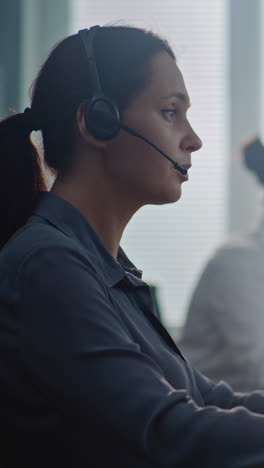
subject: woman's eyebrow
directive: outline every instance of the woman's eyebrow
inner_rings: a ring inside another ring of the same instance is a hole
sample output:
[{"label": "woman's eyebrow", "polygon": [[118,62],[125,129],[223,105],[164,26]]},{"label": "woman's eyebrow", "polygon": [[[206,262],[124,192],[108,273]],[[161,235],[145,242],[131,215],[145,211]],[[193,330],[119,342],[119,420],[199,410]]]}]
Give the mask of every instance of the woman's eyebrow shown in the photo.
[{"label": "woman's eyebrow", "polygon": [[162,100],[168,99],[172,97],[175,97],[179,99],[187,105],[187,107],[190,107],[191,105],[189,97],[187,94],[180,92],[172,92],[165,96],[162,96],[161,99]]}]

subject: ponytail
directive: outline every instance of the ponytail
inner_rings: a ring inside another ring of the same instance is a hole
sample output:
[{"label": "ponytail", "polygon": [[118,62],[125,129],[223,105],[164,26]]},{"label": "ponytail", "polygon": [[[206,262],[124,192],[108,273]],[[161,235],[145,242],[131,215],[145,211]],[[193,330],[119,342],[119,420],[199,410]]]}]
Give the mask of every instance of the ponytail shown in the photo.
[{"label": "ponytail", "polygon": [[40,158],[37,150],[31,140],[30,135],[32,128],[29,124],[29,120],[26,115],[27,113],[22,114],[18,113],[3,119],[0,123],[0,207],[1,218],[0,227],[0,248],[4,245],[17,229],[24,225],[27,220],[32,213],[38,192],[46,189],[45,179],[41,167]]}]

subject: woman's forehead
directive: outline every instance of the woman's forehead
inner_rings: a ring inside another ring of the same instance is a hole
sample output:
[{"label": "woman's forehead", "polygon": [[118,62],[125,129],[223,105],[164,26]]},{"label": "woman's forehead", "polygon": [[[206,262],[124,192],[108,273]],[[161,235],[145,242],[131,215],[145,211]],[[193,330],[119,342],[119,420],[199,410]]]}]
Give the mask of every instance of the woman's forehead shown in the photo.
[{"label": "woman's forehead", "polygon": [[148,92],[155,95],[155,97],[162,100],[169,99],[173,97],[178,98],[183,101],[186,101],[186,105],[189,106],[189,98],[184,81],[182,74],[175,61],[167,52],[162,52],[155,55],[152,60],[150,66],[150,80],[146,90]]}]

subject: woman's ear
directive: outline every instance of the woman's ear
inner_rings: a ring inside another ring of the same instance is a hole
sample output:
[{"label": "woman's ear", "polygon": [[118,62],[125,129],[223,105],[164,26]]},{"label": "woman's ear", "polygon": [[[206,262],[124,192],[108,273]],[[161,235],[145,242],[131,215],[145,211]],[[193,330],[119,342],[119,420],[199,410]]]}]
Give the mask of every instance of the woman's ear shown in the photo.
[{"label": "woman's ear", "polygon": [[87,130],[85,123],[84,113],[85,111],[85,107],[87,103],[87,101],[83,101],[79,106],[77,110],[77,125],[80,136],[88,143],[92,146],[98,149],[105,149],[107,145],[107,142],[96,138]]}]

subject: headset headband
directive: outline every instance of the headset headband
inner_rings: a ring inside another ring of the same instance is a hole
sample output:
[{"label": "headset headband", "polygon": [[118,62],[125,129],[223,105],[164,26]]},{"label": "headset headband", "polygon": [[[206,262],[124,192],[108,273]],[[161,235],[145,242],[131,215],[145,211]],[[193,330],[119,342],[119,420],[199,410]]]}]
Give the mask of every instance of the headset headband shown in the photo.
[{"label": "headset headband", "polygon": [[92,96],[86,104],[84,115],[86,128],[94,137],[103,140],[107,140],[113,138],[118,132],[120,128],[120,115],[119,110],[115,103],[109,98],[105,96],[101,85],[94,52],[94,37],[100,26],[96,25],[88,29],[80,30],[78,33],[83,44],[87,60],[88,70]]},{"label": "headset headband", "polygon": [[91,81],[92,88],[93,90],[93,94],[97,94],[99,95],[103,94],[100,80],[96,64],[94,53],[94,39],[96,32],[100,27],[99,24],[88,29],[84,29],[79,31],[78,33],[81,39],[86,52],[87,58],[88,70]]}]

